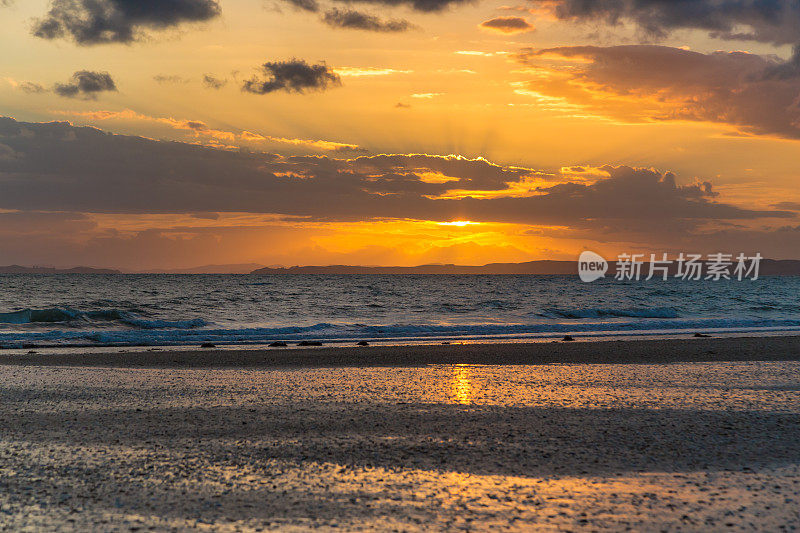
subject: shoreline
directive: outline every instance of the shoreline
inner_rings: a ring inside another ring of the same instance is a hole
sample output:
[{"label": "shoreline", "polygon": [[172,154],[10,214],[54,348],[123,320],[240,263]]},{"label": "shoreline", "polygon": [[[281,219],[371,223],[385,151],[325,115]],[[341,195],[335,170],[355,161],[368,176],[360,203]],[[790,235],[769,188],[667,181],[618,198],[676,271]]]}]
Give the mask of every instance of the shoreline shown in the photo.
[{"label": "shoreline", "polygon": [[662,364],[684,362],[791,361],[800,361],[800,336],[765,336],[761,337],[734,337],[642,340],[621,340],[594,342],[487,343],[434,345],[379,345],[363,347],[321,347],[296,349],[276,348],[239,349],[198,348],[193,350],[147,349],[136,351],[73,353],[0,354],[0,366],[37,366],[177,368],[198,367],[253,368],[412,367],[430,365],[533,365],[556,364]]}]

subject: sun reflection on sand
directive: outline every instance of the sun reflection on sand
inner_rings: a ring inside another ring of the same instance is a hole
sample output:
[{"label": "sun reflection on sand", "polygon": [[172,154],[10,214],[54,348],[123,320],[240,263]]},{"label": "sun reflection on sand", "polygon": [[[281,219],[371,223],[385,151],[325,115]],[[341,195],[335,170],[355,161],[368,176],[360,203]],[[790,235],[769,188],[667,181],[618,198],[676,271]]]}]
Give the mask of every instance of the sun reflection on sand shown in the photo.
[{"label": "sun reflection on sand", "polygon": [[453,376],[451,386],[451,392],[452,398],[457,404],[468,405],[472,403],[473,396],[472,392],[471,371],[470,367],[463,365],[456,365],[453,370]]}]

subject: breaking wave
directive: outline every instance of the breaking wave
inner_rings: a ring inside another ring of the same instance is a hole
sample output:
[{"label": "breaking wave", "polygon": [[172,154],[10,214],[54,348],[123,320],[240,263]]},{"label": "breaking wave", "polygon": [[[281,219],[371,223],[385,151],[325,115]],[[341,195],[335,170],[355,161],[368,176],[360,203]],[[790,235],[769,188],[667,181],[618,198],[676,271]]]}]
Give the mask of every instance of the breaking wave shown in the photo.
[{"label": "breaking wave", "polygon": [[237,328],[230,329],[195,327],[146,327],[139,329],[115,329],[76,331],[64,330],[33,332],[0,332],[0,348],[118,346],[184,346],[211,343],[222,345],[261,345],[276,341],[316,340],[331,343],[365,340],[403,342],[442,340],[475,340],[544,338],[567,334],[577,334],[595,337],[650,334],[665,335],[702,331],[739,332],[766,330],[791,330],[800,328],[800,320],[728,319],[681,319],[641,320],[636,321],[561,323],[443,325],[436,324],[390,325],[339,324],[321,323],[308,326]]},{"label": "breaking wave", "polygon": [[131,327],[143,329],[194,328],[206,326],[207,322],[201,319],[177,320],[173,321],[157,319],[146,319],[130,311],[116,309],[81,311],[69,308],[47,308],[45,309],[26,309],[4,313],[0,313],[0,324],[7,324],[26,325],[63,323],[76,326],[101,325],[123,324]]},{"label": "breaking wave", "polygon": [[552,318],[581,319],[596,318],[657,318],[668,319],[679,318],[678,310],[670,307],[655,307],[651,308],[606,309],[600,308],[578,309],[569,310],[553,309],[546,309],[541,315]]}]

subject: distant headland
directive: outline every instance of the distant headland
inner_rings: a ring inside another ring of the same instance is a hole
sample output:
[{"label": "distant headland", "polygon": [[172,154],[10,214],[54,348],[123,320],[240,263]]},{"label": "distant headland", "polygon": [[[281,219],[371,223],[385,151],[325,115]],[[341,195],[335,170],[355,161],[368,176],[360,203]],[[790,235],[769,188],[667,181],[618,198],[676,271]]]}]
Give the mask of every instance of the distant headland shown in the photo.
[{"label": "distant headland", "polygon": [[[128,272],[116,269],[87,267],[62,268],[38,266],[22,266],[18,265],[0,266],[0,274],[192,274],[241,274],[264,275],[302,275],[307,274],[352,275],[394,275],[398,274],[437,275],[577,275],[577,261],[538,260],[529,262],[513,263],[493,263],[482,265],[431,264],[415,266],[368,266],[346,265],[296,266],[287,267],[279,266],[265,267],[248,270],[246,266],[258,266],[245,264],[231,265],[212,265],[183,269]],[[765,276],[800,276],[800,260],[783,260],[763,259],[760,264],[759,274]],[[609,263],[608,277],[615,275],[615,263]],[[643,264],[643,271],[647,269],[648,262]],[[670,267],[671,274],[675,267]]]},{"label": "distant headland", "polygon": [[[341,265],[319,266],[269,267],[253,270],[251,274],[260,275],[291,274],[425,274],[463,275],[468,274],[504,275],[577,275],[577,261],[539,260],[519,263],[492,263],[480,266],[468,266],[449,264],[437,264],[406,267],[358,266]],[[760,264],[760,275],[800,275],[800,260],[781,260],[763,259]],[[609,274],[613,275],[615,271],[615,263],[609,263]]]},{"label": "distant headland", "polygon": [[84,267],[65,268],[45,267],[35,266],[29,267],[17,265],[10,265],[8,266],[0,266],[0,274],[121,274],[121,270]]}]

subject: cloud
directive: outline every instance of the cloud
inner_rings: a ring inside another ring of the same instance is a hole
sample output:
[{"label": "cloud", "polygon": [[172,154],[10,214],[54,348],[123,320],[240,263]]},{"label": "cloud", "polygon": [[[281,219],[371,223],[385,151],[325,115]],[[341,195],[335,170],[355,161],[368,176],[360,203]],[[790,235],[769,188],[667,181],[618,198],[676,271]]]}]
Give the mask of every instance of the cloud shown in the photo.
[{"label": "cloud", "polygon": [[780,202],[773,205],[774,208],[779,209],[794,211],[800,211],[800,202],[794,202],[786,201],[784,202]]},{"label": "cloud", "polygon": [[227,84],[228,80],[215,77],[214,75],[208,74],[203,75],[203,85],[207,88],[211,89],[218,90],[222,88]]},{"label": "cloud", "polygon": [[287,61],[268,62],[263,64],[261,68],[261,73],[244,82],[241,90],[255,94],[266,94],[278,91],[285,91],[291,93],[302,93],[308,91],[319,91],[342,84],[340,78],[333,69],[323,62],[312,65],[303,60],[292,59]]},{"label": "cloud", "polygon": [[410,70],[400,70],[388,68],[358,67],[338,67],[334,69],[336,74],[345,77],[364,77],[381,76],[397,74],[408,74],[414,72]]},{"label": "cloud", "polygon": [[283,0],[287,3],[299,10],[302,10],[310,12],[317,12],[320,10],[320,6],[316,0]]},{"label": "cloud", "polygon": [[389,33],[398,32],[403,32],[413,28],[412,24],[405,20],[397,19],[384,21],[377,16],[350,9],[340,10],[342,9],[334,8],[329,10],[323,15],[322,20],[328,25],[335,28],[354,29],[377,32],[385,32]]},{"label": "cloud", "polygon": [[90,45],[110,43],[130,43],[143,38],[143,30],[163,30],[187,22],[202,22],[215,18],[222,12],[218,0],[52,0],[47,15],[36,21],[33,30],[35,36],[46,39],[70,38],[80,45]]},{"label": "cloud", "polygon": [[0,212],[0,233],[13,233],[19,235],[26,235],[52,231],[57,228],[66,233],[93,229],[97,226],[89,217],[80,213],[35,211],[19,212]]},{"label": "cloud", "polygon": [[249,147],[255,144],[276,144],[311,149],[317,151],[350,152],[365,152],[364,148],[354,144],[323,140],[290,138],[266,135],[245,131],[236,132],[216,129],[209,127],[205,122],[197,120],[182,120],[169,117],[154,117],[127,109],[122,111],[63,112],[59,113],[63,115],[88,119],[95,121],[115,120],[145,122],[165,125],[175,130],[188,132],[206,145],[229,148],[232,143]]},{"label": "cloud", "polygon": [[[566,167],[554,170],[495,164],[482,158],[421,154],[385,154],[366,156],[290,156],[243,150],[224,150],[198,145],[112,134],[63,122],[28,123],[0,117],[0,246],[9,262],[122,266],[130,268],[177,267],[208,263],[210,256],[225,257],[227,262],[247,262],[269,257],[269,262],[366,263],[484,262],[504,257],[519,261],[545,247],[571,250],[600,243],[630,251],[759,251],[767,257],[796,257],[800,247],[800,226],[794,204],[761,210],[729,203],[706,180],[680,179],[671,172],[623,166]],[[479,248],[450,257],[450,243]],[[482,223],[466,227],[438,225],[458,219]],[[184,127],[201,131],[207,127],[198,121],[187,121]],[[348,243],[368,243],[354,252]],[[519,247],[513,252],[501,246]]]},{"label": "cloud", "polygon": [[193,213],[190,215],[194,218],[206,220],[217,220],[221,217],[219,213],[209,212],[205,212],[207,213]]},{"label": "cloud", "polygon": [[763,80],[781,80],[783,81],[800,78],[800,44],[794,47],[792,56],[788,61],[778,62],[765,68],[764,72],[761,76]]},{"label": "cloud", "polygon": [[11,160],[17,157],[18,155],[12,148],[4,144],[0,143],[0,161],[5,160]]},{"label": "cloud", "polygon": [[541,10],[546,11],[560,20],[591,23],[603,22],[612,25],[628,22],[634,24],[649,37],[659,39],[664,38],[676,30],[687,29],[703,30],[715,38],[764,42],[779,45],[800,42],[800,4],[795,0],[680,0],[676,1],[650,0],[530,0]]},{"label": "cloud", "polygon": [[655,121],[688,120],[728,124],[745,134],[774,136],[791,139],[800,139],[800,75],[791,73],[797,59],[785,63],[773,57],[739,52],[715,52],[708,54],[664,46],[632,45],[608,47],[585,46],[522,50],[517,59],[534,70],[535,79],[522,84],[518,92],[534,97],[541,104],[569,113],[601,115],[624,121]]},{"label": "cloud", "polygon": [[[555,171],[498,165],[481,158],[416,154],[390,154],[344,158],[321,156],[285,156],[245,151],[222,150],[202,146],[109,134],[94,128],[72,126],[67,123],[27,123],[0,118],[0,141],[17,156],[0,161],[0,175],[3,181],[0,209],[110,213],[170,213],[233,212],[268,213],[325,221],[354,221],[376,219],[408,219],[446,222],[456,220],[564,226],[572,231],[611,228],[615,231],[668,232],[678,236],[708,223],[726,220],[749,221],[764,218],[793,218],[797,213],[784,210],[755,210],[721,202],[708,181],[680,184],[673,173],[623,166],[582,168],[570,167]],[[203,128],[202,123],[186,127]]]},{"label": "cloud", "polygon": [[[440,12],[455,6],[473,4],[475,0],[334,0],[332,1],[349,5],[353,3],[368,4],[389,8],[400,7],[406,7],[416,11],[425,13]],[[312,12],[319,12],[322,8],[317,0],[282,0],[297,9]]]},{"label": "cloud", "polygon": [[432,99],[439,96],[441,96],[445,93],[415,93],[411,95],[410,94],[411,98],[420,99]]},{"label": "cloud", "polygon": [[[407,7],[416,11],[428,13],[433,12],[439,12],[455,6],[470,4],[475,2],[472,0],[359,0],[360,3],[377,5],[387,7]],[[344,3],[350,3],[354,0],[335,0]]]},{"label": "cloud", "polygon": [[37,94],[41,93],[46,92],[46,89],[40,84],[33,82],[24,81],[17,84],[17,88],[28,94]]},{"label": "cloud", "polygon": [[60,96],[72,98],[96,99],[97,95],[102,92],[110,92],[117,91],[116,85],[109,73],[105,72],[97,72],[82,70],[74,73],[71,81],[65,84],[56,84],[53,91]]},{"label": "cloud", "polygon": [[480,27],[487,30],[497,32],[504,34],[515,34],[529,32],[535,29],[527,20],[521,17],[507,16],[501,16],[485,21],[480,24]]},{"label": "cloud", "polygon": [[169,75],[160,74],[153,76],[153,80],[160,84],[183,84],[188,83],[189,80],[180,76],[176,75]]},{"label": "cloud", "polygon": [[18,81],[11,77],[0,78],[3,79],[10,85],[15,89],[20,90],[28,94],[38,94],[46,92],[48,90],[38,83],[27,81]]},{"label": "cloud", "polygon": [[453,53],[460,55],[475,56],[484,57],[492,57],[496,55],[503,55],[507,52],[489,52],[469,50],[460,50]]},{"label": "cloud", "polygon": [[324,23],[333,28],[350,29],[388,33],[404,32],[417,27],[405,19],[382,19],[377,15],[363,12],[352,8],[351,3],[369,4],[382,7],[391,8],[401,6],[407,7],[413,10],[427,13],[443,11],[451,6],[472,3],[473,0],[334,0],[331,1],[348,5],[342,8],[321,5],[317,0],[281,0],[298,10],[313,13],[320,13],[325,9],[320,18]]},{"label": "cloud", "polygon": [[437,69],[436,73],[443,74],[469,74],[473,75],[478,73],[476,71],[469,69]]}]

